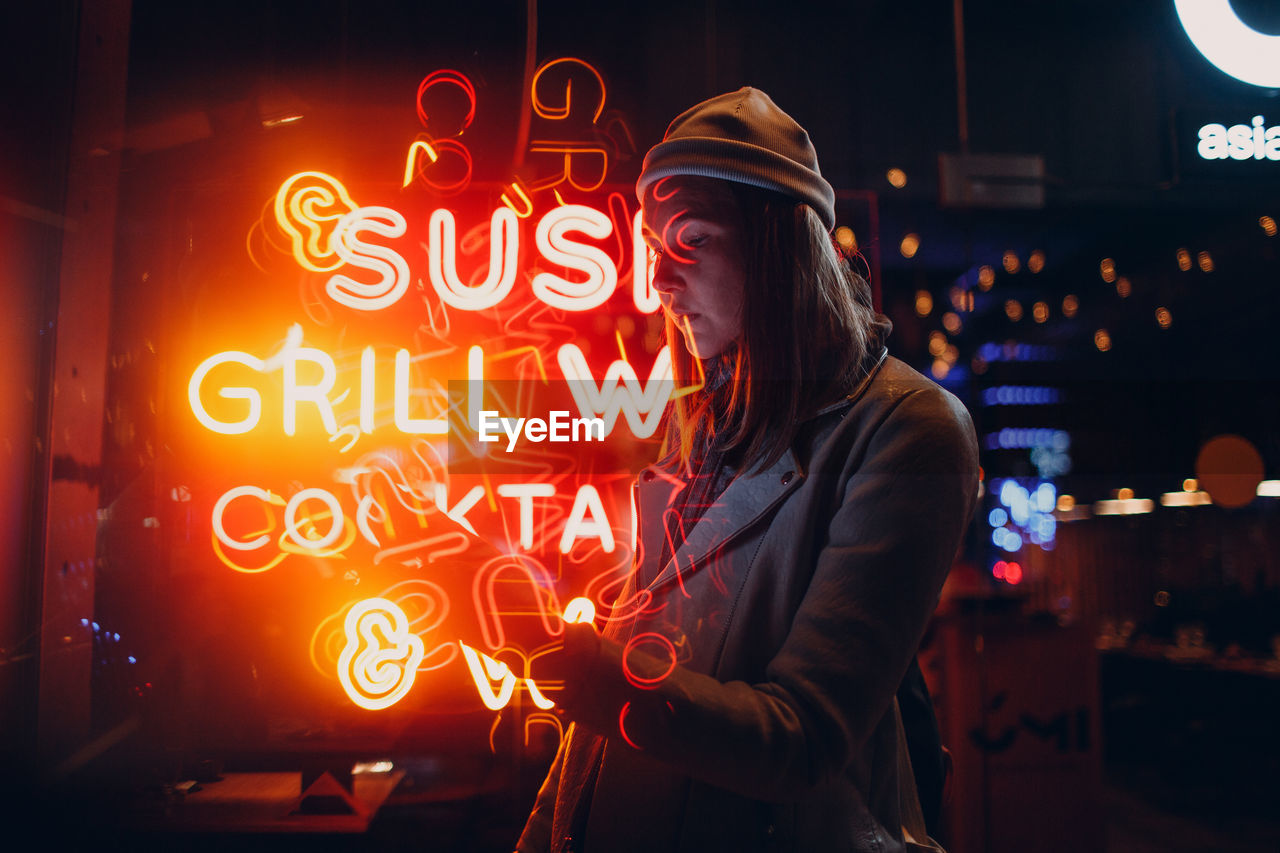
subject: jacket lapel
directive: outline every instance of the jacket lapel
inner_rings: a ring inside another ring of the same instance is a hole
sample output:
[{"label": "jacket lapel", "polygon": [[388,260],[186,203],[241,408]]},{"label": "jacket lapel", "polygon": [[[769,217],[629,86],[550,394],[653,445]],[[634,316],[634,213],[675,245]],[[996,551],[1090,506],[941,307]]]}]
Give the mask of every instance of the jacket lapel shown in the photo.
[{"label": "jacket lapel", "polygon": [[[793,450],[789,449],[774,465],[754,475],[734,479],[713,507],[708,508],[681,546],[664,566],[659,567],[666,527],[662,520],[676,493],[684,484],[655,464],[643,470],[636,484],[636,522],[639,526],[638,544],[641,549],[638,577],[641,586],[652,577],[646,588],[653,591],[674,581],[684,572],[691,572],[709,555],[765,515],[803,482],[805,475]],[[815,413],[815,417],[851,407],[865,392],[887,358],[887,349],[882,348],[865,376],[850,395]]]},{"label": "jacket lapel", "polygon": [[[804,477],[793,451],[788,450],[774,465],[756,474],[734,479],[713,506],[708,508],[684,542],[647,588],[653,590],[675,581],[680,573],[692,571],[703,559],[767,513],[788,494],[800,485]],[[655,548],[652,558],[655,562],[661,552],[661,539],[656,537],[653,544],[646,543],[646,561]],[[662,535],[662,525],[651,525],[659,528],[658,537]]]},{"label": "jacket lapel", "polygon": [[637,544],[639,549],[636,574],[637,588],[643,589],[655,578],[661,567],[657,564],[661,558],[665,527],[662,521],[665,512],[670,507],[684,483],[664,470],[660,465],[655,463],[642,470],[634,486],[636,516],[632,523],[637,524]]}]

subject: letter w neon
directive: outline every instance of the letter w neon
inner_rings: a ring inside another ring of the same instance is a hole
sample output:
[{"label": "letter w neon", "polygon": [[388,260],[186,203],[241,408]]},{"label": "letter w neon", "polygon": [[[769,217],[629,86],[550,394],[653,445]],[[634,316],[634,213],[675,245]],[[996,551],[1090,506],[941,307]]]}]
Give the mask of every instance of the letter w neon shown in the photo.
[{"label": "letter w neon", "polygon": [[656,431],[663,411],[675,388],[669,349],[665,346],[658,352],[650,372],[648,381],[643,387],[633,366],[625,359],[614,360],[608,368],[602,382],[597,386],[582,351],[574,344],[566,344],[560,348],[557,355],[559,364],[581,415],[602,417],[606,436],[611,433],[620,412],[624,414],[628,425],[636,438],[648,438]]}]

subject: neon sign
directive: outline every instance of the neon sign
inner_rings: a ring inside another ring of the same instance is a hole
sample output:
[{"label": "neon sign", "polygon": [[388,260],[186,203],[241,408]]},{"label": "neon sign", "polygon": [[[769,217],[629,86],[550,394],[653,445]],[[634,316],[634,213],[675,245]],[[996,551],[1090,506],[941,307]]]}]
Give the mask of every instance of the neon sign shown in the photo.
[{"label": "neon sign", "polygon": [[[1267,35],[1251,28],[1240,19],[1228,0],[1175,0],[1175,8],[1180,22],[1192,43],[1209,62],[1228,75],[1249,84],[1269,88],[1280,87],[1280,36]],[[1267,127],[1265,117],[1257,114],[1249,124],[1241,123],[1229,126],[1223,123],[1209,123],[1199,127],[1196,151],[1200,158],[1207,160],[1280,160],[1280,126]]]},{"label": "neon sign", "polygon": [[[332,398],[338,374],[335,358],[321,349],[301,346],[299,335],[293,335],[276,357],[266,360],[241,351],[225,351],[209,356],[195,368],[188,383],[188,403],[195,418],[205,429],[224,435],[243,435],[261,426],[262,392],[252,385],[218,384],[217,397],[246,402],[245,415],[234,421],[212,415],[206,403],[206,384],[221,376],[282,372],[282,432],[289,437],[297,433],[299,405],[308,404],[329,436],[342,434]],[[653,436],[665,406],[675,391],[669,350],[664,346],[655,357],[647,382],[641,383],[633,365],[625,359],[614,360],[598,385],[581,349],[572,343],[563,345],[556,358],[582,419],[591,422],[586,434],[601,437],[612,432],[620,414],[638,439]],[[415,417],[410,414],[410,402],[421,394],[411,389],[411,351],[401,348],[393,355],[393,419],[394,428],[407,435],[447,435],[450,427],[446,417]],[[365,347],[360,358],[357,423],[360,432],[372,433],[377,425],[377,356],[373,347]],[[467,410],[477,415],[467,419],[474,432],[481,433],[479,398],[483,392],[485,353],[478,345],[469,348],[467,386],[473,393]],[[299,378],[298,363],[310,363],[320,368],[320,380],[304,384]],[[447,406],[447,394],[437,381],[426,396],[435,398],[441,416]],[[226,365],[239,365],[240,371],[220,370]],[[596,420],[602,421],[603,435],[596,431]],[[487,411],[493,417],[506,420],[498,411]]]},{"label": "neon sign", "polygon": [[1265,127],[1265,118],[1259,115],[1253,117],[1251,124],[1239,124],[1228,127],[1216,123],[1206,124],[1199,129],[1199,141],[1196,152],[1204,159],[1267,160],[1280,161],[1280,126]]},{"label": "neon sign", "polygon": [[347,643],[339,658],[337,671],[344,690],[354,703],[369,710],[382,710],[401,700],[412,687],[418,666],[424,655],[423,642],[419,636],[409,631],[407,618],[399,606],[383,598],[372,598],[356,603],[347,614],[344,624]]},{"label": "neon sign", "polygon": [[[365,233],[387,238],[403,238],[409,229],[404,216],[392,208],[383,206],[352,207],[337,217],[331,213],[334,193],[351,202],[340,183],[329,177],[331,189],[301,182],[324,173],[302,172],[282,183],[275,204],[277,223],[293,238],[295,260],[311,271],[332,271],[345,265],[376,274],[377,282],[363,283],[345,274],[334,274],[326,284],[326,294],[336,302],[360,311],[379,311],[394,305],[407,291],[412,277],[407,259],[394,248],[362,239]],[[569,238],[575,232],[601,241],[615,234],[613,220],[606,214],[587,205],[567,204],[555,207],[542,216],[535,228],[535,246],[547,262],[587,275],[585,281],[575,282],[548,271],[537,273],[530,284],[535,295],[547,305],[567,311],[588,311],[600,307],[612,296],[620,276],[616,264],[601,248]],[[464,311],[483,311],[499,305],[515,286],[520,248],[520,217],[509,201],[491,213],[489,273],[481,284],[464,284],[457,271],[456,224],[453,212],[443,208],[432,211],[428,223],[428,277],[436,294],[448,305]],[[637,215],[631,230],[633,265],[633,302],[641,313],[653,313],[659,306],[652,289],[654,258],[641,233]]]},{"label": "neon sign", "polygon": [[[300,277],[308,328],[285,317],[280,344],[245,343],[203,354],[187,378],[187,404],[204,434],[285,439],[310,452],[317,442],[342,463],[317,479],[290,471],[286,487],[255,471],[220,486],[209,517],[212,553],[229,569],[245,575],[307,565],[357,586],[387,570],[425,570],[477,554],[468,580],[481,639],[475,646],[451,638],[426,653],[423,636],[440,628],[450,605],[445,588],[421,578],[402,580],[319,621],[312,639],[312,663],[362,709],[389,709],[411,691],[416,674],[451,664],[465,666],[482,705],[497,712],[525,693],[536,710],[524,720],[559,727],[551,697],[560,684],[533,682],[529,664],[551,646],[524,651],[508,621],[528,617],[535,636],[554,641],[567,623],[627,618],[654,605],[647,592],[609,608],[631,569],[635,508],[617,497],[631,477],[594,469],[580,451],[545,446],[585,424],[583,442],[604,440],[623,419],[632,438],[652,438],[669,399],[694,389],[675,389],[671,355],[645,318],[661,308],[652,280],[657,257],[645,242],[634,203],[616,191],[600,201],[579,198],[602,188],[615,153],[635,152],[624,120],[607,111],[604,77],[578,58],[547,61],[533,74],[517,166],[487,192],[481,211],[444,207],[439,198],[472,188],[471,129],[478,113],[476,86],[460,71],[437,70],[419,82],[415,106],[420,129],[391,169],[397,196],[388,203],[324,170],[302,170],[281,181],[249,237],[250,260],[268,276],[272,250]],[[594,329],[617,337],[617,357],[602,361],[574,326],[618,295],[637,314]],[[509,417],[530,412],[528,386],[547,385],[563,379],[565,391],[547,419]],[[460,474],[445,462],[444,444],[458,438],[477,461],[477,472]],[[369,340],[396,325],[415,306],[422,320],[412,334]],[[587,581],[562,612],[555,590],[567,579]],[[647,328],[646,355],[630,359],[623,339]],[[463,374],[465,393],[450,397],[448,378]],[[495,474],[486,465],[509,456],[512,467]],[[402,584],[426,584],[418,593],[395,595]],[[506,453],[491,451],[503,434]]]},{"label": "neon sign", "polygon": [[[269,508],[284,505],[283,532],[277,543],[278,548],[296,553],[311,552],[312,556],[334,556],[353,544],[355,531],[377,548],[380,544],[368,521],[373,515],[384,516],[387,508],[371,495],[362,496],[354,526],[350,526],[338,499],[333,493],[318,487],[306,488],[293,495],[287,502],[263,488],[247,485],[231,488],[214,504],[212,523],[215,544],[235,551],[253,552],[268,548],[273,540],[262,530],[251,530],[238,539],[226,529],[226,514],[234,500],[256,499],[268,513],[269,529],[274,529],[274,517]],[[613,530],[597,489],[592,484],[582,484],[575,492],[572,507],[563,525],[558,547],[561,554],[569,554],[579,539],[596,539],[605,553],[612,553],[616,546]],[[503,483],[496,489],[498,496],[517,500],[519,507],[519,542],[533,546],[532,498],[556,496],[555,486],[545,483]],[[485,496],[484,487],[474,486],[460,499],[450,505],[448,486],[436,482],[432,494],[434,510],[474,536],[479,536],[467,515]],[[318,501],[326,507],[327,513],[298,517],[306,501]],[[320,536],[321,521],[327,523],[328,530]],[[351,533],[346,540],[339,542],[344,533]]]},{"label": "neon sign", "polygon": [[1181,24],[1193,44],[1204,57],[1221,71],[1239,80],[1257,86],[1269,88],[1280,88],[1280,36],[1268,35],[1253,29],[1243,22],[1232,7],[1230,0],[1175,0],[1175,8]]},{"label": "neon sign", "polygon": [[336,222],[357,207],[340,181],[327,173],[306,171],[294,175],[285,181],[276,195],[274,208],[276,221],[290,238],[293,256],[302,267],[317,272],[332,270],[343,264],[331,242],[332,227],[328,223]]}]

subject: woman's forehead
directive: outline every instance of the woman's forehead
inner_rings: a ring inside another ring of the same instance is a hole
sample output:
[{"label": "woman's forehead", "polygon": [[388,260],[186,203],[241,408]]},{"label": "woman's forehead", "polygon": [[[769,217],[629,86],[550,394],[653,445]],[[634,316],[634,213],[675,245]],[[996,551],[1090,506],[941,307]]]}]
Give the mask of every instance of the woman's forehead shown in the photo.
[{"label": "woman's forehead", "polygon": [[680,212],[685,216],[715,221],[736,219],[737,213],[737,204],[728,182],[699,176],[672,176],[655,182],[646,188],[643,203],[645,221],[652,227],[655,221],[666,220]]}]

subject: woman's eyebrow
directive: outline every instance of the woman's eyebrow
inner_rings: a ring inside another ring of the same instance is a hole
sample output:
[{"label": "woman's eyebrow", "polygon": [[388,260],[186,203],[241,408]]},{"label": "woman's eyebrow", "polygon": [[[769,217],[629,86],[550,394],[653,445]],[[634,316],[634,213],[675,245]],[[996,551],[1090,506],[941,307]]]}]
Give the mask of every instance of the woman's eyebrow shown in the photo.
[{"label": "woman's eyebrow", "polygon": [[700,216],[690,213],[680,216],[679,227],[683,230],[692,227],[699,227],[705,229],[717,229],[721,227],[720,222],[715,216]]}]

